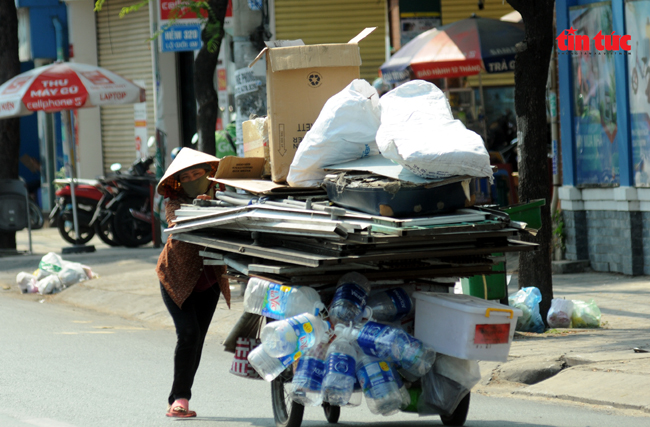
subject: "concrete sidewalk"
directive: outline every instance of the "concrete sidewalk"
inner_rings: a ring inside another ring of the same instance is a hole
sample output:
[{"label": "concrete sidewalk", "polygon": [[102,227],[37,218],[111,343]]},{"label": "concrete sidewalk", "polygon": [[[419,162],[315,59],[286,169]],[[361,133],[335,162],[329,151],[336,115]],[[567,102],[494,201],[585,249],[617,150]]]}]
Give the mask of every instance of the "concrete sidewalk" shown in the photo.
[{"label": "concrete sidewalk", "polygon": [[[642,411],[650,415],[650,353],[635,353],[634,348],[650,350],[650,277],[629,277],[613,274],[582,273],[554,276],[554,296],[588,301],[593,298],[601,310],[603,327],[599,329],[552,330],[544,334],[517,333],[507,363],[481,362],[483,380],[473,391],[493,395],[502,393],[547,398],[553,398]],[[161,299],[159,285],[154,269],[160,250],[150,246],[134,249],[109,247],[96,238],[89,242],[98,248],[95,253],[63,256],[67,260],[81,262],[91,267],[101,277],[71,287],[58,294],[47,296],[20,294],[14,278],[19,271],[35,271],[41,257],[49,251],[61,254],[61,248],[68,245],[59,237],[57,229],[41,229],[33,232],[34,255],[20,255],[0,257],[0,293],[4,296],[31,299],[48,303],[62,303],[137,320],[164,327],[174,327]],[[224,339],[242,312],[242,298],[235,287],[230,311],[222,301],[217,307],[210,333]],[[27,247],[27,233],[22,232],[17,235],[20,250]],[[515,274],[509,286],[510,293],[516,292],[518,285]]]}]

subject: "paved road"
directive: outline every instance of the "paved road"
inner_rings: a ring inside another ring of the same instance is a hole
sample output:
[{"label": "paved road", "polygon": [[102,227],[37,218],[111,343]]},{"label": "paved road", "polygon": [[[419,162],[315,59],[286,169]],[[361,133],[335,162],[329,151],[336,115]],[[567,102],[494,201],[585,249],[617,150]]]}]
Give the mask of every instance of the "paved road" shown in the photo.
[{"label": "paved road", "polygon": [[[167,426],[176,421],[164,418],[166,399],[172,371],[171,359],[175,337],[173,331],[79,309],[39,302],[38,297],[0,294],[0,353],[3,369],[0,379],[0,427],[24,427]],[[273,426],[269,385],[238,378],[227,374],[232,355],[222,352],[217,336],[211,335],[207,339],[202,365],[195,384],[192,406],[201,416],[192,422],[202,427],[217,426]],[[632,427],[649,425],[647,417],[634,417],[620,412],[600,410],[586,405],[562,406],[558,402],[488,397],[474,393],[467,426],[488,427],[541,426],[619,426]],[[389,418],[374,416],[364,407],[342,411],[341,424],[392,427],[403,426],[442,425],[438,417],[419,418],[409,414],[399,414]],[[327,426],[320,408],[307,408],[303,426]]]}]

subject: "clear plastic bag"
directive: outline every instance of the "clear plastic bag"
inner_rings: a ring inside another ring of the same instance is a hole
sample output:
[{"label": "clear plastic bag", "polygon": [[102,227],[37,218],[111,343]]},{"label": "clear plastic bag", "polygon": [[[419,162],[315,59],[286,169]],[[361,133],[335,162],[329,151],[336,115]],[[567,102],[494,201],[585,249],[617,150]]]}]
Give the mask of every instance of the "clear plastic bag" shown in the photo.
[{"label": "clear plastic bag", "polygon": [[42,295],[56,293],[62,291],[65,287],[60,280],[57,275],[52,274],[37,282],[38,292]]},{"label": "clear plastic bag", "polygon": [[66,287],[89,279],[90,278],[86,269],[87,267],[79,263],[73,262],[66,262],[64,261],[62,269],[57,273],[57,275],[61,281]]},{"label": "clear plastic bag", "polygon": [[572,324],[571,320],[573,309],[573,300],[557,299],[552,299],[551,305],[547,317],[547,321],[550,328],[570,328]]},{"label": "clear plastic bag", "polygon": [[62,258],[57,254],[53,252],[50,252],[44,255],[39,263],[39,270],[46,273],[53,274],[58,274],[62,270],[64,262]]},{"label": "clear plastic bag", "polygon": [[37,282],[37,278],[33,274],[26,272],[19,272],[16,278],[16,281],[21,290],[22,293],[34,293],[38,292]]},{"label": "clear plastic bag", "polygon": [[480,380],[481,376],[478,361],[461,359],[439,353],[433,367],[422,379],[422,393],[418,401],[418,414],[434,414],[451,415],[461,401]]},{"label": "clear plastic bag", "polygon": [[573,300],[573,310],[571,318],[574,328],[596,328],[600,327],[601,313],[593,299],[588,302],[577,300]]},{"label": "clear plastic bag", "polygon": [[544,322],[540,313],[539,304],[542,300],[542,296],[538,288],[534,287],[527,287],[521,289],[513,295],[509,296],[508,300],[510,306],[522,309],[523,315],[517,319],[516,331],[543,333],[545,328]]}]

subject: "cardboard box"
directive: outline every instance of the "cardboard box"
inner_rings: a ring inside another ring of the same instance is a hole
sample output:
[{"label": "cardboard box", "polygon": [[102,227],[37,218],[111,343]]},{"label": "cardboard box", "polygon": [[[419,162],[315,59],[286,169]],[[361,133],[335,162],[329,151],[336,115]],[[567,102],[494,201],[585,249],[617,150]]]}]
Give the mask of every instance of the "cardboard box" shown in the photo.
[{"label": "cardboard box", "polygon": [[270,159],[268,125],[268,119],[264,117],[262,118],[257,118],[253,120],[249,120],[242,123],[243,135],[243,141],[244,157],[248,158],[253,157],[263,157],[266,161],[262,175],[267,176],[271,176]]},{"label": "cardboard box", "polygon": [[375,29],[367,28],[346,44],[333,44],[305,45],[300,41],[292,41],[285,44],[274,42],[268,44],[281,47],[268,47],[262,50],[251,66],[263,55],[267,54],[267,104],[271,173],[273,182],[285,182],[292,161],[298,146],[317,118],[323,106],[328,99],[346,87],[351,81],[360,77],[361,60],[358,43]]},{"label": "cardboard box", "polygon": [[271,192],[279,187],[284,187],[286,184],[278,184],[271,181],[262,179],[262,176],[266,161],[261,157],[248,157],[244,158],[235,156],[227,156],[221,159],[215,177],[209,179],[225,185],[247,190],[255,194]]}]

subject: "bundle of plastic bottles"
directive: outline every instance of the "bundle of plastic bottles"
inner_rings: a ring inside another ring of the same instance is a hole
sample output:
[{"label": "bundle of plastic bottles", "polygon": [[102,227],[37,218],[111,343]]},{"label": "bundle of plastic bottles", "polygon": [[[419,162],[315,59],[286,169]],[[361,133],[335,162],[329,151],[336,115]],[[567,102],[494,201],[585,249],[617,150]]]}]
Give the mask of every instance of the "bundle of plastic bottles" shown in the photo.
[{"label": "bundle of plastic bottles", "polygon": [[334,406],[359,406],[364,395],[371,413],[391,416],[410,405],[411,399],[403,380],[414,382],[430,371],[437,355],[432,349],[402,329],[400,320],[413,312],[413,303],[406,289],[398,288],[377,292],[370,296],[371,287],[366,278],[358,273],[347,273],[339,280],[326,317],[318,293],[311,288],[283,286],[259,279],[250,279],[243,304],[246,311],[270,317],[278,320],[267,324],[261,331],[262,344],[251,352],[248,359],[256,371],[267,381],[272,381],[290,365],[297,361],[290,390],[292,398],[297,402],[307,406],[316,406],[325,401]]}]

